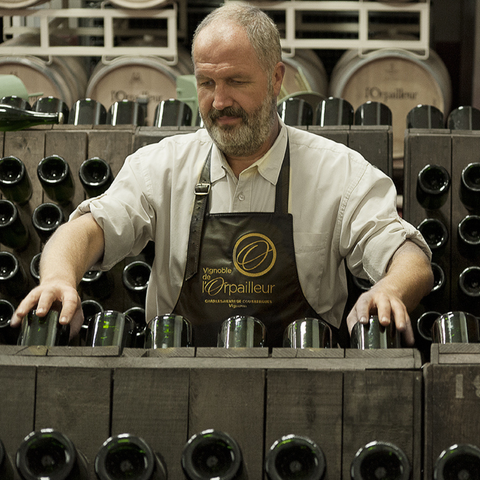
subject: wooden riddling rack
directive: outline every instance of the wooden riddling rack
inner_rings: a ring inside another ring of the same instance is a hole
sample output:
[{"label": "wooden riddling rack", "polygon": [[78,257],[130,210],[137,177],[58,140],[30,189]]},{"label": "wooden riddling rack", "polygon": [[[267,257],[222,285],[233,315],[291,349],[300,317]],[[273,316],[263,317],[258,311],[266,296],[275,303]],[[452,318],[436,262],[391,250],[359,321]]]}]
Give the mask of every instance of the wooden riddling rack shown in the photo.
[{"label": "wooden riddling rack", "polygon": [[[426,218],[434,218],[440,220],[445,226],[448,232],[448,239],[445,249],[433,250],[433,261],[441,267],[445,274],[445,285],[439,292],[425,297],[412,317],[413,321],[426,311],[436,311],[442,313],[453,311],[465,311],[480,316],[480,303],[477,297],[468,297],[462,293],[458,285],[459,274],[467,267],[480,265],[480,251],[476,248],[467,249],[462,246],[457,231],[459,223],[469,214],[479,214],[470,210],[462,202],[460,196],[461,175],[464,168],[471,163],[477,162],[480,145],[480,132],[443,129],[409,129],[405,134],[404,203],[403,216],[416,227]],[[441,208],[434,210],[427,210],[420,205],[416,197],[417,175],[428,164],[443,166],[450,175],[450,186],[446,203]]]},{"label": "wooden riddling rack", "polygon": [[373,440],[389,441],[405,451],[412,468],[412,480],[421,480],[422,424],[422,377],[420,356],[415,349],[369,351],[334,349],[316,349],[308,350],[276,349],[269,355],[267,349],[182,348],[148,351],[125,349],[120,357],[117,347],[16,347],[0,346],[0,393],[5,400],[0,411],[0,431],[8,452],[13,455],[24,436],[35,429],[54,428],[64,432],[87,457],[91,468],[98,449],[109,436],[128,432],[142,437],[165,459],[169,480],[184,480],[180,464],[182,448],[192,435],[209,428],[225,431],[235,438],[242,450],[248,479],[262,480],[265,454],[276,439],[292,433],[309,437],[319,445],[326,458],[327,472],[324,480],[348,480],[351,461],[358,449]]}]

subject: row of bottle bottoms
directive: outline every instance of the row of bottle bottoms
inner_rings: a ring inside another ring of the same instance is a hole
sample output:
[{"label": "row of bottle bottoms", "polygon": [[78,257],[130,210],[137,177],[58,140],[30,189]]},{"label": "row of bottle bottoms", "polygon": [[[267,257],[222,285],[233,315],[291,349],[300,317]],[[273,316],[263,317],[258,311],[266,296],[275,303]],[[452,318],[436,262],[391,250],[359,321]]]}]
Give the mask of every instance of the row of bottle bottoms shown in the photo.
[{"label": "row of bottle bottoms", "polygon": [[[43,480],[47,479],[64,480],[88,480],[90,468],[89,461],[75,445],[68,436],[57,430],[47,428],[31,432],[21,443],[13,459],[6,452],[0,440],[0,475],[3,480],[14,480],[15,470],[23,480]],[[241,448],[233,436],[221,430],[208,429],[193,435],[184,446],[179,462],[187,480],[247,480],[249,466],[245,463]],[[170,460],[162,457],[161,452],[156,452],[142,437],[125,433],[109,437],[98,450],[93,462],[93,470],[98,480],[167,480]],[[264,472],[269,480],[291,480],[296,479],[321,480],[325,477],[328,467],[323,450],[314,441],[304,435],[288,434],[274,441],[264,457]],[[365,480],[386,479],[407,480],[411,478],[412,469],[407,455],[394,443],[374,440],[359,448],[350,463],[350,476],[352,480]],[[442,452],[434,462],[434,476],[436,480],[477,478],[480,467],[480,448],[471,444],[454,444]]]},{"label": "row of bottle bottoms", "polygon": [[[147,121],[147,104],[140,101],[123,100],[114,102],[107,110],[99,101],[89,98],[77,100],[71,109],[60,99],[53,97],[40,97],[32,107],[25,99],[14,96],[6,96],[0,100],[0,118],[0,131],[23,129],[36,125],[66,123],[73,125],[124,125],[145,126]],[[357,125],[361,126],[392,125],[392,112],[388,106],[380,102],[368,101],[361,105],[355,110],[347,100],[335,97],[325,98],[312,104],[307,98],[295,94],[280,100],[277,109],[279,115],[286,124],[294,126],[308,126],[313,125],[324,126]],[[451,112],[446,123],[443,114],[439,109],[431,105],[417,105],[408,112],[406,119],[406,128],[444,128],[445,122],[450,130],[480,130],[480,110],[470,106],[461,106]],[[170,99],[159,102],[155,109],[153,127],[203,126],[203,122],[198,112],[194,119],[192,109],[187,103],[177,99]]]},{"label": "row of bottle bottoms", "polygon": [[[149,321],[145,322],[145,310],[141,307],[133,307],[122,313],[114,310],[104,310],[100,304],[92,299],[81,302],[85,320],[77,337],[70,339],[70,327],[59,323],[59,309],[56,304],[46,316],[40,317],[33,310],[24,318],[20,330],[14,330],[8,326],[13,312],[13,306],[6,300],[0,300],[0,337],[9,338],[11,343],[26,346],[38,345],[50,347],[59,346],[118,347],[121,354],[124,348],[159,349],[185,347],[195,347],[195,329],[185,316],[173,314],[156,315]],[[480,319],[471,313],[460,311],[443,313],[430,311],[424,314],[418,319],[417,328],[422,337],[431,343],[480,343]],[[215,345],[220,348],[262,348],[268,346],[267,330],[262,321],[255,317],[246,315],[234,315],[220,323]],[[337,347],[337,340],[328,323],[319,318],[306,317],[293,321],[284,329],[282,348],[306,349],[333,348]],[[395,327],[395,321],[386,327],[381,325],[376,315],[371,315],[367,323],[354,325],[350,335],[350,347],[363,350],[374,349],[402,348],[402,337]]]}]

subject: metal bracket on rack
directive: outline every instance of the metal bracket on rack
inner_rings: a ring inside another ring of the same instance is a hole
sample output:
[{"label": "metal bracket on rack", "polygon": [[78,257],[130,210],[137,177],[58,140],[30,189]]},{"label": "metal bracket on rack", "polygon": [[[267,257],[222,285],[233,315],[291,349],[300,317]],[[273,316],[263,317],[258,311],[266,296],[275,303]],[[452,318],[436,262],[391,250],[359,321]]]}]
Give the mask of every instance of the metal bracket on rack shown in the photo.
[{"label": "metal bracket on rack", "polygon": [[[73,56],[105,56],[115,57],[123,55],[138,56],[156,56],[164,58],[173,64],[177,62],[178,57],[177,44],[177,5],[173,4],[169,8],[154,10],[135,10],[112,8],[101,8],[97,9],[83,8],[49,9],[45,8],[16,10],[3,10],[3,35],[19,35],[23,33],[37,33],[40,37],[40,44],[36,46],[15,44],[11,45],[0,44],[0,55]],[[128,30],[120,32],[114,30],[116,21],[142,18],[166,20],[166,45],[158,46],[135,45],[135,46],[116,45],[114,39],[119,33],[128,34]],[[95,36],[103,38],[103,45],[77,45],[55,46],[50,44],[50,35],[75,36]],[[13,17],[34,18],[39,22],[39,27],[24,26],[15,26],[12,21]],[[99,20],[99,26],[81,27],[81,20]],[[68,25],[71,20],[74,24],[73,28]]]},{"label": "metal bracket on rack", "polygon": [[[430,37],[430,0],[418,1],[414,3],[382,3],[375,1],[360,0],[352,1],[324,1],[290,0],[288,1],[268,2],[256,1],[252,3],[273,15],[278,14],[282,19],[276,22],[282,34],[282,47],[287,50],[289,55],[297,49],[358,49],[361,53],[386,48],[400,48],[415,52],[423,58],[428,58]],[[390,34],[387,38],[376,38],[376,33],[380,32],[382,27]],[[377,25],[374,21],[382,16],[389,17],[384,25]],[[415,17],[413,25],[410,18],[403,24],[402,19],[409,15]],[[323,23],[315,21],[315,16],[327,20]],[[329,21],[329,15],[335,18],[334,22]],[[226,3],[240,0],[225,0]],[[403,35],[396,35],[400,30]]]}]

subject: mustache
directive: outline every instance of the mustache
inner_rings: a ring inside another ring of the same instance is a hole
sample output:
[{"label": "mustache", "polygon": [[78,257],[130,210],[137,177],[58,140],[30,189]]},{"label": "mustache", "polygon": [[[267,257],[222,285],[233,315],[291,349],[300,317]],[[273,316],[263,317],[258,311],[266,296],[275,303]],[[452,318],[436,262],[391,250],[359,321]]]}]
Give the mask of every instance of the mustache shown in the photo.
[{"label": "mustache", "polygon": [[248,121],[248,117],[246,113],[242,108],[234,107],[227,107],[219,111],[213,107],[208,114],[210,120],[214,121],[223,116],[240,117],[244,121]]}]

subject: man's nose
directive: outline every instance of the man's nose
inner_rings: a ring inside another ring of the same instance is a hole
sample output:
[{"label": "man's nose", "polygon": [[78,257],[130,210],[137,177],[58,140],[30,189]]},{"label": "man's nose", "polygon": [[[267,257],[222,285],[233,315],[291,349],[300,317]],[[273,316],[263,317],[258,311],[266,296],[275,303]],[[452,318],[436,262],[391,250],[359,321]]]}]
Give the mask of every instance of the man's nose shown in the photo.
[{"label": "man's nose", "polygon": [[224,108],[229,107],[233,105],[233,101],[229,87],[217,85],[214,92],[214,97],[212,105],[215,109],[219,110],[223,110]]}]

